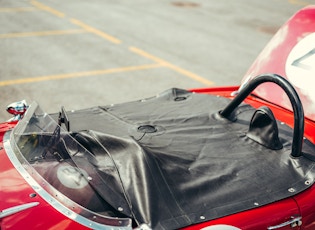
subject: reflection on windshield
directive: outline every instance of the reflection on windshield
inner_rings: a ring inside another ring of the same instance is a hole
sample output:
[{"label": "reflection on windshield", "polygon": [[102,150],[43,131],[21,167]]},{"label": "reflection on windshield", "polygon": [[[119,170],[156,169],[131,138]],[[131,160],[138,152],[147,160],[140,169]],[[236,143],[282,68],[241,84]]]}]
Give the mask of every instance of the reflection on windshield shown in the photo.
[{"label": "reflection on windshield", "polygon": [[[42,111],[37,103],[33,103],[28,110],[24,117],[18,124],[11,135],[11,143],[15,143],[14,150],[16,155],[24,166],[30,170],[36,170],[36,173],[31,173],[32,177],[41,185],[43,181],[48,182],[49,186],[42,188],[65,206],[76,213],[99,223],[112,226],[130,226],[130,219],[125,218],[129,208],[124,198],[123,190],[120,184],[116,184],[115,191],[121,191],[121,194],[115,194],[115,200],[118,195],[121,205],[117,208],[112,202],[112,198],[113,189],[110,184],[108,185],[107,180],[118,178],[114,163],[106,156],[107,152],[104,151],[104,159],[107,159],[110,173],[105,176],[98,170],[96,161],[94,155],[87,150],[88,146],[84,147],[78,140],[79,135],[76,133],[70,133],[62,129],[52,117]],[[120,211],[125,209],[125,213]]]}]

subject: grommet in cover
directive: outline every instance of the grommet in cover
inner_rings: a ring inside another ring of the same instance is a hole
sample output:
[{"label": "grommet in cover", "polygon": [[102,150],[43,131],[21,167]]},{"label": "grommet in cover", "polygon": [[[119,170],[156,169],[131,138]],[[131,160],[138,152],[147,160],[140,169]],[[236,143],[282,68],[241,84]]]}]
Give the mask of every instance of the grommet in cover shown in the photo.
[{"label": "grommet in cover", "polygon": [[143,133],[153,133],[157,131],[156,127],[151,125],[142,125],[138,127],[137,131]]},{"label": "grommet in cover", "polygon": [[305,185],[311,185],[311,181],[310,180],[306,180],[305,183]]},{"label": "grommet in cover", "polygon": [[287,190],[291,193],[294,193],[295,191],[295,189],[294,188],[290,188]]},{"label": "grommet in cover", "polygon": [[182,101],[187,99],[187,97],[182,96],[178,96],[174,98],[174,101]]}]

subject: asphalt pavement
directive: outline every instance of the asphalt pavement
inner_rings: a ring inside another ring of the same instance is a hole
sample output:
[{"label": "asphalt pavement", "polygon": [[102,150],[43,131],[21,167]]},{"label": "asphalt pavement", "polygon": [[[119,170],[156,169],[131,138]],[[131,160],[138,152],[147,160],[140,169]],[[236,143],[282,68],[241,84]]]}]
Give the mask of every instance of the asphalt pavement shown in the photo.
[{"label": "asphalt pavement", "polygon": [[8,120],[11,116],[4,111],[9,103],[25,99],[29,102],[37,101],[47,113],[58,112],[62,104],[68,111],[95,106],[119,103],[153,96],[167,89],[175,87],[184,89],[228,85],[238,85],[248,68],[262,49],[281,25],[298,10],[315,1],[289,0],[277,0],[209,1],[132,0],[102,0],[80,1],[69,0],[23,1],[1,0],[0,5],[0,96],[0,121]]}]

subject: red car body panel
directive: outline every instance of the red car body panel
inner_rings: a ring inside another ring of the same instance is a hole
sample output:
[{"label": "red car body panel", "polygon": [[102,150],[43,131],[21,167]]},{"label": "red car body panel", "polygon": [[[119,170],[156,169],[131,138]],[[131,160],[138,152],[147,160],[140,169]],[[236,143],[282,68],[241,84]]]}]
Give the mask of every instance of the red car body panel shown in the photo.
[{"label": "red car body panel", "polygon": [[[249,69],[244,78],[243,81],[244,82],[258,75],[266,73],[273,73],[281,75],[290,81],[295,87],[300,97],[304,108],[305,116],[315,122],[315,96],[314,92],[315,72],[315,12],[315,6],[310,6],[301,10],[283,25],[263,50]],[[290,103],[282,90],[269,84],[264,84],[256,89],[255,93],[259,96],[271,102],[282,106],[291,109]]]},{"label": "red car body panel", "polygon": [[[253,210],[247,211],[240,213],[227,217],[222,218],[212,221],[209,223],[205,222],[205,223],[195,225],[190,227],[184,228],[185,230],[202,229],[208,226],[218,225],[218,226],[222,225],[233,226],[242,229],[254,230],[261,229],[266,229],[271,226],[275,226],[279,224],[290,220],[291,216],[299,215],[299,211],[296,204],[293,199],[287,199],[276,204],[269,205],[259,208]],[[284,230],[288,229],[292,229],[290,225],[288,226],[280,228]],[[294,229],[299,229],[298,227]]]}]

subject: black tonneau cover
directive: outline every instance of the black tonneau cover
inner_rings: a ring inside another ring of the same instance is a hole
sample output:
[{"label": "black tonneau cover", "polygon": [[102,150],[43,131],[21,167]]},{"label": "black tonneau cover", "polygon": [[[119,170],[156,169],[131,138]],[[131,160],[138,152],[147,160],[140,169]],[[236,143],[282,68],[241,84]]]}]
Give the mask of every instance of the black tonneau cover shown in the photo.
[{"label": "black tonneau cover", "polygon": [[[243,104],[237,108],[234,114],[237,119],[233,122],[220,117],[217,113],[229,103],[229,99],[208,95],[192,93],[184,90],[171,89],[155,97],[145,100],[109,106],[92,108],[68,113],[72,135],[96,156],[96,162],[91,162],[105,179],[107,185],[100,185],[99,194],[112,206],[126,215],[130,216],[139,224],[145,223],[156,229],[174,229],[239,212],[274,202],[294,195],[308,188],[313,182],[315,174],[314,162],[303,156],[295,159],[290,157],[292,136],[292,130],[285,125],[278,123],[280,138],[283,148],[279,150],[270,150],[247,137],[250,121],[255,109],[248,105]],[[306,141],[302,150],[309,155],[315,155],[314,145]],[[116,172],[108,170],[114,165]],[[116,181],[106,179],[116,176]],[[101,189],[106,186],[112,189]],[[126,198],[122,202],[121,197]]]}]

